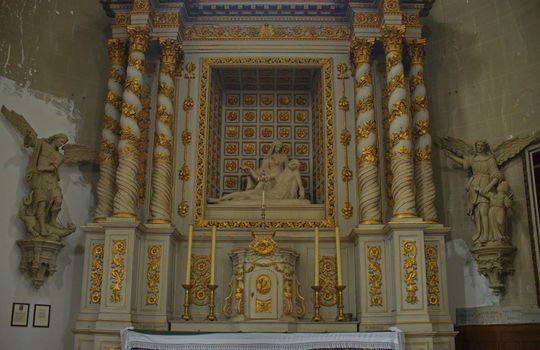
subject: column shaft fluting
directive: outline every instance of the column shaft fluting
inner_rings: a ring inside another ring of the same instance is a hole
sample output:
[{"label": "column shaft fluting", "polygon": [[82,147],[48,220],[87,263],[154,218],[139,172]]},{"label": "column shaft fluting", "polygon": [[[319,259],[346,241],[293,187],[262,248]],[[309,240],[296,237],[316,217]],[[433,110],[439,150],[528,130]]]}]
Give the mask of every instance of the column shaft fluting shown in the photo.
[{"label": "column shaft fluting", "polygon": [[115,175],[117,164],[117,152],[120,112],[125,74],[125,69],[124,65],[125,57],[125,43],[119,39],[108,39],[108,46],[109,56],[111,68],[110,69],[108,83],[108,90],[105,105],[104,124],[102,132],[101,146],[99,158],[100,172],[96,190],[97,198],[95,220],[99,222],[112,215],[113,203],[115,191]]},{"label": "column shaft fluting", "polygon": [[137,178],[139,162],[139,142],[141,135],[139,123],[144,107],[141,99],[143,86],[143,81],[145,54],[149,41],[149,29],[145,26],[140,27],[128,26],[129,42],[129,53],[126,77],[124,88],[120,121],[120,140],[118,144],[118,165],[116,177],[117,192],[114,199],[113,215],[117,217],[136,217],[135,211],[139,187]]},{"label": "column shaft fluting", "polygon": [[426,39],[417,39],[410,42],[408,46],[411,66],[409,77],[409,82],[411,95],[411,109],[413,114],[414,152],[414,172],[416,188],[416,203],[419,216],[426,221],[437,222],[437,215],[435,207],[435,188],[433,180],[432,161],[432,141],[429,129],[429,116],[423,67],[424,67],[424,51]]},{"label": "column shaft fluting", "polygon": [[357,183],[359,206],[359,224],[375,224],[381,222],[381,194],[379,178],[377,131],[377,125],[374,108],[373,86],[371,70],[371,51],[375,39],[354,39],[351,49],[354,62],[355,93],[356,159]]},{"label": "column shaft fluting", "polygon": [[387,81],[385,92],[388,99],[387,103],[389,132],[389,143],[391,164],[392,180],[393,216],[397,218],[416,217],[413,170],[413,165],[411,155],[412,144],[411,137],[411,121],[407,96],[402,58],[402,49],[405,26],[383,26],[382,31],[386,60]]},{"label": "column shaft fluting", "polygon": [[151,184],[150,219],[150,223],[169,223],[171,219],[172,191],[172,174],[173,168],[172,159],[174,140],[173,127],[175,119],[175,111],[174,107],[175,95],[175,89],[174,76],[176,69],[178,51],[180,47],[179,43],[175,40],[169,39],[160,39],[161,54],[157,114],[155,126],[153,160],[152,180]]}]

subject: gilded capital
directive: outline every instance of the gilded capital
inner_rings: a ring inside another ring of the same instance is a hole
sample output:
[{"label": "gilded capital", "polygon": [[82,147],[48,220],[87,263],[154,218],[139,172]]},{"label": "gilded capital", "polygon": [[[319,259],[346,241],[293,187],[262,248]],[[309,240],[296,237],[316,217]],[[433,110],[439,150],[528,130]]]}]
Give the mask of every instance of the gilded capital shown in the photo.
[{"label": "gilded capital", "polygon": [[383,12],[385,15],[388,14],[400,14],[400,7],[399,0],[384,0],[383,7]]},{"label": "gilded capital", "polygon": [[414,39],[408,42],[408,50],[411,62],[411,64],[415,65],[413,64],[424,65],[425,47],[427,40],[424,38],[420,39]]},{"label": "gilded capital", "polygon": [[371,52],[375,39],[373,38],[354,38],[351,44],[351,57],[353,61],[355,66],[365,63],[370,63]]},{"label": "gilded capital", "polygon": [[111,65],[123,65],[124,59],[125,46],[125,42],[120,39],[108,39],[107,44],[108,48],[108,52]]},{"label": "gilded capital", "polygon": [[127,27],[130,44],[130,51],[136,51],[145,52],[148,47],[149,41],[150,41],[149,28],[148,26],[133,26],[129,25]]},{"label": "gilded capital", "polygon": [[182,46],[177,40],[173,39],[168,39],[160,38],[159,43],[161,50],[161,69],[167,72],[172,75],[173,75],[176,68],[177,63],[177,59],[179,55],[179,51],[181,50]]},{"label": "gilded capital", "polygon": [[394,26],[386,26],[386,25],[382,27],[382,37],[384,49],[386,53],[395,52],[401,55],[402,45],[403,40],[406,28],[404,25]]}]

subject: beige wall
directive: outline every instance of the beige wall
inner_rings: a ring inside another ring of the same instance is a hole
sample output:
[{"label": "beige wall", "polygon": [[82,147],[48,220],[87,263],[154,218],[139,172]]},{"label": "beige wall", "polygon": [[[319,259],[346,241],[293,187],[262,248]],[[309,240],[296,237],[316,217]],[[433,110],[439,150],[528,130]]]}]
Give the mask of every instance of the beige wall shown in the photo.
[{"label": "beige wall", "polygon": [[[428,39],[426,75],[433,134],[439,137],[450,135],[471,142],[478,139],[487,139],[492,147],[512,135],[519,135],[540,127],[540,39],[538,21],[540,17],[540,1],[486,0],[437,0],[428,19],[424,23],[430,28],[427,32]],[[463,279],[454,283],[449,293],[454,307],[468,307],[494,304],[509,305],[536,304],[535,288],[532,265],[522,163],[519,157],[504,167],[504,173],[514,193],[514,202],[512,222],[512,242],[518,249],[515,261],[516,274],[508,278],[506,295],[498,301],[485,287],[485,280],[473,271],[474,265],[460,248],[460,241],[450,242],[449,256],[455,258],[456,264],[449,264],[449,276]],[[438,197],[437,206],[442,222],[452,227],[451,240],[463,240],[470,245],[474,229],[472,220],[465,215],[466,199],[465,186],[467,175],[464,171],[457,169],[440,153],[435,153],[434,163]]]},{"label": "beige wall", "polygon": [[[41,137],[45,137],[58,132],[65,132],[70,140],[97,148],[100,138],[108,69],[106,41],[109,29],[108,20],[98,1],[82,0],[6,0],[0,2],[0,103],[24,115]],[[0,275],[2,279],[0,290],[0,349],[54,349],[63,350],[73,349],[74,336],[71,330],[79,308],[83,249],[83,237],[79,230],[67,238],[66,243],[58,258],[58,270],[38,292],[33,288],[30,279],[18,272],[20,252],[15,242],[23,237],[24,228],[17,215],[19,205],[28,188],[23,178],[31,151],[22,147],[22,136],[0,116],[0,168],[2,172],[0,187],[2,198],[0,205],[0,221],[2,228],[0,251]],[[88,222],[94,206],[91,182],[95,181],[97,170],[85,168],[83,173],[75,166],[65,166],[60,170],[61,184],[64,195],[63,208],[59,218],[63,223],[71,222],[79,226]],[[12,302],[31,303],[29,327],[9,327]],[[50,328],[32,328],[33,306],[37,303],[52,305]]]}]

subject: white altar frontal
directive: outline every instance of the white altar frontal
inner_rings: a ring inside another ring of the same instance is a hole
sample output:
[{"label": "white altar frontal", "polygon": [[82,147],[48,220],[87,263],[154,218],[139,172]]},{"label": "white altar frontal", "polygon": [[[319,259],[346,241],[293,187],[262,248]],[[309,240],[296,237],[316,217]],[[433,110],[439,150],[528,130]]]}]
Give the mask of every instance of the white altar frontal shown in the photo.
[{"label": "white altar frontal", "polygon": [[111,21],[109,90],[106,99],[95,219],[82,228],[86,237],[81,307],[74,329],[77,350],[120,349],[120,331],[128,326],[146,330],[192,332],[253,332],[370,334],[396,327],[404,332],[407,349],[454,349],[454,332],[448,309],[445,238],[450,229],[439,223],[435,209],[435,189],[432,176],[429,118],[423,67],[426,39],[422,37],[422,17],[429,15],[430,1],[410,0],[266,2],[228,1],[127,0],[105,2]]}]

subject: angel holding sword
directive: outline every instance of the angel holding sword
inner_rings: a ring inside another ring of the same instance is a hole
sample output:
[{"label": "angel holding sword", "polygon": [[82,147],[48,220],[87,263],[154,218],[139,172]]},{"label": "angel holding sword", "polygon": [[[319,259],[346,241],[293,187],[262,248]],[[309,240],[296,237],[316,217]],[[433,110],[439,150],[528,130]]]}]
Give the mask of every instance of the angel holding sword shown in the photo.
[{"label": "angel holding sword", "polygon": [[466,185],[466,189],[468,194],[468,201],[467,214],[472,216],[476,228],[476,232],[472,239],[475,246],[484,245],[488,242],[498,240],[494,237],[500,237],[500,235],[492,235],[491,232],[489,213],[490,207],[490,198],[494,191],[492,191],[503,179],[503,175],[499,168],[522,151],[526,147],[537,139],[537,132],[533,134],[521,137],[512,138],[503,142],[496,146],[492,152],[488,143],[484,140],[475,141],[474,147],[460,139],[451,137],[442,138],[439,142],[442,149],[446,150],[446,155],[451,159],[462,166],[466,170],[470,169],[472,173]]},{"label": "angel holding sword", "polygon": [[91,161],[95,159],[95,152],[82,145],[67,144],[68,139],[65,134],[59,133],[46,138],[38,138],[37,134],[23,116],[2,106],[1,112],[5,117],[24,137],[24,146],[34,148],[28,164],[25,177],[30,189],[29,193],[24,197],[19,211],[19,215],[25,224],[27,233],[30,237],[60,241],[64,237],[75,231],[74,224],[61,225],[57,220],[61,207],[63,198],[59,182],[58,169],[62,163],[75,163],[85,161]]}]

